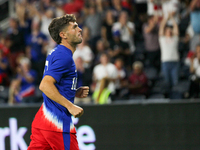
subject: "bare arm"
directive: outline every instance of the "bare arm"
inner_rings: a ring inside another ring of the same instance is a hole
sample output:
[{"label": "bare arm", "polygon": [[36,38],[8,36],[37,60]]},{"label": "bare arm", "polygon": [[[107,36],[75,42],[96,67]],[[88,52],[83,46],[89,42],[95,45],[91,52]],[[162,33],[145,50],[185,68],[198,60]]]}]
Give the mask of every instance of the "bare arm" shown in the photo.
[{"label": "bare arm", "polygon": [[177,24],[174,18],[175,17],[172,17],[173,25],[173,35],[174,35],[178,36],[179,34],[179,29]]},{"label": "bare arm", "polygon": [[144,31],[147,35],[149,33],[154,29],[155,25],[156,24],[151,24],[147,25],[144,29]]},{"label": "bare arm", "polygon": [[168,20],[168,19],[163,18],[161,24],[160,25],[159,32],[159,36],[163,36],[164,35],[164,31],[166,24]]},{"label": "bare arm", "polygon": [[42,80],[40,84],[39,89],[48,97],[52,100],[60,104],[66,108],[67,108],[70,113],[75,117],[80,117],[83,113],[83,109],[78,106],[77,106],[72,103],[59,93],[59,92],[55,85],[56,81],[53,77],[46,75]]},{"label": "bare arm", "polygon": [[156,15],[153,17],[154,18],[149,21],[148,22],[147,26],[144,28],[144,32],[147,34],[151,32],[158,24],[158,16]]},{"label": "bare arm", "polygon": [[193,73],[191,74],[195,73],[194,62],[194,57],[190,58],[190,73]]},{"label": "bare arm", "polygon": [[163,36],[164,34],[164,29],[166,25],[168,19],[163,18],[163,19],[160,25],[159,32],[159,36]]}]

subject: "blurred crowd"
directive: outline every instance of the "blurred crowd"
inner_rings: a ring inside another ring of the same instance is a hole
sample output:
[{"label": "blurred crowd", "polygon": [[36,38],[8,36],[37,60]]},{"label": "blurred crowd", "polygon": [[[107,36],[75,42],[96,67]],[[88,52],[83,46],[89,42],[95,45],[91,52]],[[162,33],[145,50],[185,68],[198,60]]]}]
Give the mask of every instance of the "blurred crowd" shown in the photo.
[{"label": "blurred crowd", "polygon": [[161,99],[165,98],[176,99],[188,99],[200,97],[200,0],[15,0],[15,15],[10,18],[7,30],[0,30],[0,101],[3,103],[34,103],[42,101],[42,93],[37,89],[42,78],[45,61],[47,55],[56,45],[49,35],[48,26],[53,18],[72,13],[76,15],[77,23],[82,30],[83,42],[77,46],[76,51],[73,56],[77,69],[78,77],[77,88],[83,85],[90,86],[90,94],[89,99],[76,99],[76,103],[87,102],[92,102],[102,104],[120,100],[137,99]]}]

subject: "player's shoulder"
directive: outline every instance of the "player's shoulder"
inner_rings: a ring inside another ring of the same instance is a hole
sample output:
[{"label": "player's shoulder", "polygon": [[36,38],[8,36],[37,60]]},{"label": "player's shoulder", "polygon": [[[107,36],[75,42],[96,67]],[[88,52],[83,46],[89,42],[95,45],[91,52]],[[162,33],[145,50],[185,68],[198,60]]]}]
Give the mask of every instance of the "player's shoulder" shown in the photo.
[{"label": "player's shoulder", "polygon": [[49,52],[48,55],[49,56],[50,56],[55,59],[65,59],[63,58],[67,59],[72,58],[72,54],[71,54],[70,50],[64,50],[60,48],[58,46],[56,47]]}]

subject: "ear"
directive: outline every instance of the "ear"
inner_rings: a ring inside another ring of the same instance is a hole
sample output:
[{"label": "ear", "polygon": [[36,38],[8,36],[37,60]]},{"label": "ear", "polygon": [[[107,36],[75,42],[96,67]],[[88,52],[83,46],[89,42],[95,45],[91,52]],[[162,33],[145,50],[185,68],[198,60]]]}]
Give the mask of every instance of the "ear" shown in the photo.
[{"label": "ear", "polygon": [[59,34],[59,36],[63,39],[67,39],[67,35],[66,32],[62,32],[62,30]]}]

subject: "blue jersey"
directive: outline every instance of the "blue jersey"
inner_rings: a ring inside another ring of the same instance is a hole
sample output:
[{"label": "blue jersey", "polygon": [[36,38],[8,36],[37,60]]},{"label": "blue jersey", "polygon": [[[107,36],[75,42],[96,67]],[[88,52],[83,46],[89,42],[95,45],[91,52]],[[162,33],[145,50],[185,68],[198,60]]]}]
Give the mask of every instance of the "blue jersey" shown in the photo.
[{"label": "blue jersey", "polygon": [[35,71],[34,70],[30,70],[27,74],[33,78],[33,81],[32,82],[28,82],[27,80],[24,76],[18,75],[18,77],[16,78],[21,79],[20,91],[19,92],[16,96],[15,94],[15,98],[17,102],[21,102],[24,97],[33,96],[34,96],[35,92],[35,80],[37,75]]},{"label": "blue jersey", "polygon": [[[60,93],[62,95],[67,99],[73,103],[76,91],[77,73],[75,64],[72,57],[72,51],[64,46],[60,45],[59,45],[51,51],[48,55],[46,61],[43,77],[47,75],[52,76],[56,81],[55,85],[58,90]],[[44,102],[36,115],[32,125],[34,127],[46,130],[56,131],[59,132],[63,132],[76,133],[74,126],[72,122],[71,115],[67,109],[63,106],[47,97],[47,96],[43,93]]]}]

